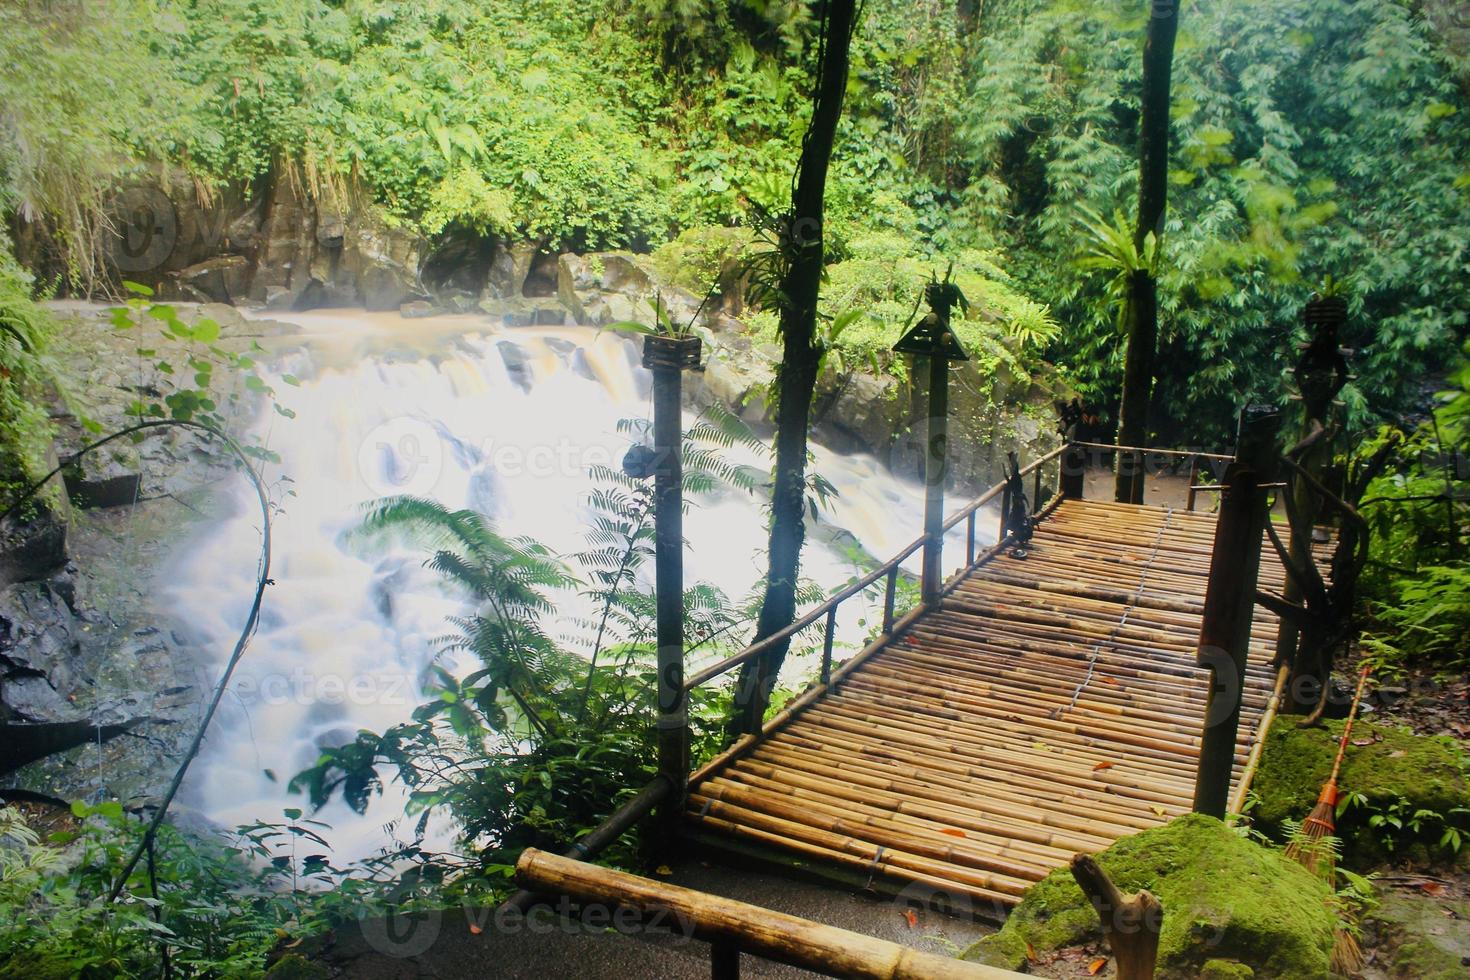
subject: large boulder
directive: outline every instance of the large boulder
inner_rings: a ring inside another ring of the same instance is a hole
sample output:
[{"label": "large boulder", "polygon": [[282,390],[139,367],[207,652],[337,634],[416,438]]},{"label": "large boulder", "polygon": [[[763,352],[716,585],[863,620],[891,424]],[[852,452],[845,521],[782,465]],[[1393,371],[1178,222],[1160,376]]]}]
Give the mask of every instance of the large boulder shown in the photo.
[{"label": "large boulder", "polygon": [[423,295],[417,278],[423,247],[422,239],[407,230],[386,225],[368,205],[356,208],[344,241],[340,266],[355,285],[358,300],[367,310],[390,310]]},{"label": "large boulder", "polygon": [[[1096,857],[1107,874],[1125,893],[1146,889],[1159,899],[1163,908],[1157,975],[1160,979],[1240,976],[1299,980],[1328,977],[1337,921],[1331,905],[1332,895],[1325,883],[1279,851],[1249,841],[1215,818],[1190,813],[1167,825],[1121,839]],[[1099,917],[1066,868],[1061,869],[1031,888],[1000,930],[967,950],[963,958],[1018,971],[1030,960],[1064,948],[1102,939]]]},{"label": "large boulder", "polygon": [[231,304],[247,300],[250,280],[250,263],[244,255],[220,255],[187,267],[173,274],[173,289],[165,291],[165,295],[177,291],[180,298],[192,301]]}]

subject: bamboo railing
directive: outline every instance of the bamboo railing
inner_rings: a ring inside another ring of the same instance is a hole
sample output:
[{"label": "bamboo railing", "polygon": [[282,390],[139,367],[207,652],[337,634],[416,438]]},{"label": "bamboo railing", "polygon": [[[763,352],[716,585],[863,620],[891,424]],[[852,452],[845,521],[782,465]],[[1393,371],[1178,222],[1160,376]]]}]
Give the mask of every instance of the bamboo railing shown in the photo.
[{"label": "bamboo railing", "polygon": [[[819,678],[823,685],[830,680],[833,643],[837,609],[845,601],[866,591],[882,579],[885,583],[881,637],[892,636],[897,624],[896,587],[902,563],[924,548],[929,539],[922,534],[876,568],[842,589],[783,629],[751,644],[734,654],[693,674],[685,682],[685,691],[691,691],[760,655],[824,619],[823,656]],[[945,536],[962,522],[966,523],[966,561],[964,566],[947,580],[944,591],[948,592],[963,575],[993,557],[999,546],[1008,542],[1004,533],[996,546],[977,556],[976,547],[977,515],[980,509],[1008,492],[1009,481],[1002,481],[975,498],[944,521],[937,544],[942,552]],[[1064,444],[1019,470],[1021,477],[1035,475],[1039,491],[1042,468],[1047,464],[1059,460],[1067,448]],[[1033,499],[1032,516],[1040,513],[1044,508],[1036,506]]]},{"label": "bamboo railing", "polygon": [[1005,980],[1022,975],[950,957],[921,951],[892,942],[737,901],[561,857],[531,848],[524,851],[516,865],[516,879],[523,887],[547,893],[568,895],[577,901],[616,906],[646,916],[673,920],[684,934],[709,943],[714,978],[738,978],[741,952],[829,976],[865,980]]}]

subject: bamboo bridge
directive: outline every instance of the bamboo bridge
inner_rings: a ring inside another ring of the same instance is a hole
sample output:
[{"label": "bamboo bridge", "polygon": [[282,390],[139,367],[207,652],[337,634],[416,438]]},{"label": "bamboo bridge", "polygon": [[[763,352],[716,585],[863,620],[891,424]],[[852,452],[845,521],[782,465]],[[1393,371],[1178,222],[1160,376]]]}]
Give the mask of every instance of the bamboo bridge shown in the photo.
[{"label": "bamboo bridge", "polygon": [[[1066,864],[1074,853],[1101,851],[1119,837],[1161,824],[1191,809],[1210,677],[1195,660],[1217,518],[1191,510],[1066,499],[1043,514],[1023,552],[1012,544],[992,549],[948,584],[938,604],[904,620],[789,710],[691,777],[686,814],[692,828],[966,899],[962,904],[1014,904],[1031,884]],[[1276,616],[1256,607],[1235,753],[1236,783],[1261,729],[1275,685]],[[1279,591],[1284,575],[1273,554],[1265,556],[1260,586]]]},{"label": "bamboo bridge", "polygon": [[[658,631],[658,776],[560,859],[529,850],[517,870],[525,890],[506,903],[525,910],[538,890],[690,912],[696,932],[710,940],[714,976],[737,977],[740,950],[803,966],[813,960],[763,927],[759,908],[730,906],[701,893],[657,888],[582,863],[656,809],[662,838],[821,873],[952,911],[999,919],[1036,882],[1073,859],[1192,810],[1223,817],[1239,810],[1289,673],[1277,641],[1283,614],[1296,622],[1304,611],[1293,591],[1318,559],[1311,534],[1291,535],[1290,561],[1269,513],[1277,472],[1290,467],[1300,488],[1347,509],[1292,457],[1326,438],[1321,428],[1283,455],[1277,445],[1281,415],[1267,405],[1245,410],[1234,456],[1089,444],[1071,440],[1023,468],[1012,454],[1005,480],[946,518],[943,511],[948,361],[965,357],[947,328],[947,308],[930,298],[935,311],[894,348],[926,358],[930,371],[924,529],[910,545],[788,626],[685,678],[683,632],[680,374],[699,362],[697,338],[647,337],[643,360],[653,373]],[[689,692],[756,664],[755,685],[737,684],[747,734],[690,773]],[[808,688],[772,717],[762,720],[769,651],[821,633],[821,667]],[[882,622],[864,648],[842,664],[833,663],[838,608],[856,596],[882,596]],[[1144,455],[1190,465],[1189,494],[1184,506],[1142,505]],[[1084,499],[1085,473],[1117,454],[1121,503]],[[897,608],[904,562],[921,555],[920,597],[912,610]],[[982,550],[976,522],[999,506],[997,543]],[[964,541],[964,562],[945,578],[944,545],[958,536]],[[835,963],[853,940],[827,935],[817,941]],[[931,963],[903,976],[983,975]],[[1197,493],[1219,493],[1217,513],[1195,511]],[[901,975],[833,967],[830,975]],[[1198,486],[1206,462],[1222,479]]]}]

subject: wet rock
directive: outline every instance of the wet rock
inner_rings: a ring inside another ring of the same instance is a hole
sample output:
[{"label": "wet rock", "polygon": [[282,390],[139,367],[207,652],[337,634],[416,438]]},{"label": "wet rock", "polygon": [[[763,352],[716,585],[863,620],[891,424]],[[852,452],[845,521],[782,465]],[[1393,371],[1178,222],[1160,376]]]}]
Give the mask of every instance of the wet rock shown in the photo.
[{"label": "wet rock", "polygon": [[538,249],[534,243],[518,243],[509,245],[500,244],[492,257],[481,299],[504,300],[523,297],[523,287]]},{"label": "wet rock", "polygon": [[586,258],[570,253],[566,253],[559,257],[556,293],[557,298],[570,314],[576,324],[584,325],[592,322],[583,301],[583,294],[595,287],[596,281],[589,271]]},{"label": "wet rock", "polygon": [[248,259],[241,255],[224,255],[215,257],[185,268],[174,274],[176,282],[209,302],[228,304],[245,301],[248,297],[250,272]]},{"label": "wet rock", "polygon": [[515,344],[508,341],[501,341],[497,343],[497,348],[507,369],[507,373],[511,380],[524,391],[530,391],[534,379],[530,365],[522,348]]},{"label": "wet rock", "polygon": [[364,206],[354,216],[354,227],[349,231],[343,250],[343,268],[353,277],[362,305],[369,310],[397,309],[404,302],[423,295],[418,280],[418,269],[421,258],[422,239],[405,230],[388,227]]},{"label": "wet rock", "polygon": [[0,592],[0,716],[23,721],[49,721],[74,720],[79,712],[61,692],[71,693],[85,686],[86,673],[81,669],[79,636],[83,630],[73,611],[74,592],[54,580],[18,583]]},{"label": "wet rock", "polygon": [[432,303],[426,300],[416,300],[402,304],[399,308],[399,314],[405,318],[423,318],[437,315],[443,312]]},{"label": "wet rock", "polygon": [[774,365],[765,360],[746,356],[733,356],[727,350],[715,350],[707,358],[701,381],[695,395],[696,400],[707,405],[709,398],[721,403],[750,424],[766,421],[765,393],[775,377]]},{"label": "wet rock", "polygon": [[62,567],[67,559],[67,522],[58,512],[62,505],[41,503],[30,516],[23,512],[0,523],[0,586],[39,579]]},{"label": "wet rock", "polygon": [[[137,472],[115,472],[110,475],[88,476],[79,469],[67,470],[63,475],[67,496],[73,504],[83,510],[124,506],[135,504],[140,495],[141,477]],[[109,465],[110,470],[117,467]]]}]

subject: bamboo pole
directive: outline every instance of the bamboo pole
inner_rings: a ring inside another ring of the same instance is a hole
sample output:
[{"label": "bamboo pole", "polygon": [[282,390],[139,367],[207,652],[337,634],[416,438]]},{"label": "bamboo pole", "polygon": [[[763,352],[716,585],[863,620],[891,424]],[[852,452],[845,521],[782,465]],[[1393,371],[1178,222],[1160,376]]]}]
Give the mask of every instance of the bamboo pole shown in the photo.
[{"label": "bamboo pole", "polygon": [[1000,980],[1016,974],[929,953],[729,899],[725,899],[609,869],[571,861],[531,848],[524,851],[516,867],[516,879],[525,887],[566,895],[586,903],[611,903],[647,914],[672,915],[679,923],[687,923],[695,937],[727,948],[731,946],[772,960],[830,976],[890,980]]},{"label": "bamboo pole", "polygon": [[1245,767],[1237,781],[1228,812],[1232,819],[1243,812],[1246,799],[1263,753],[1266,739],[1280,706],[1284,689],[1291,671],[1291,664],[1283,664],[1278,671],[1276,684],[1258,725]]}]

